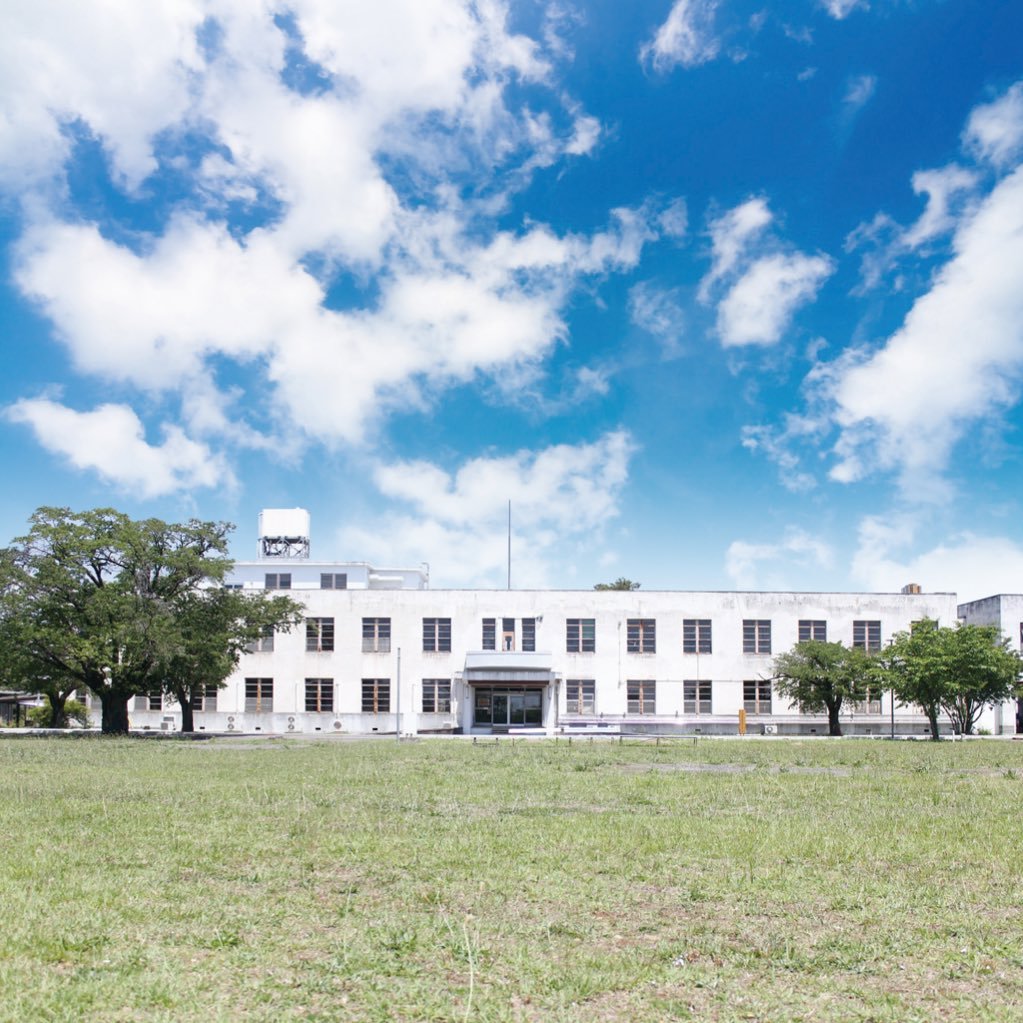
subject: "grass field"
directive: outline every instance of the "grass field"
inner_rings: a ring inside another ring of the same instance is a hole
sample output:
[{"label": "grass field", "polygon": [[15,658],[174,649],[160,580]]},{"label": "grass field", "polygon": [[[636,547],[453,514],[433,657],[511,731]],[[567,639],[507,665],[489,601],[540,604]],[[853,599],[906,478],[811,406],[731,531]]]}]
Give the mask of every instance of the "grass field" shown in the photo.
[{"label": "grass field", "polygon": [[765,740],[651,744],[397,742],[66,740],[0,739],[3,916],[0,931],[0,1020],[345,1021],[664,1020],[971,1021],[1023,1019],[1023,744],[988,741],[954,744]]}]

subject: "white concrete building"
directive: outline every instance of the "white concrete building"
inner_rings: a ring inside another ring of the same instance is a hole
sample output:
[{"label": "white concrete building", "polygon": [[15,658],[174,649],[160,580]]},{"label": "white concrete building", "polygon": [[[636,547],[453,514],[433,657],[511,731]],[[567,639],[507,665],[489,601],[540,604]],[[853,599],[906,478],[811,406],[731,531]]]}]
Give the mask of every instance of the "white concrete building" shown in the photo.
[{"label": "white concrete building", "polygon": [[[899,594],[645,591],[430,590],[427,568],[379,568],[360,562],[324,562],[310,558],[308,512],[295,509],[262,512],[258,560],[238,563],[228,583],[243,589],[283,589],[306,604],[307,618],[298,630],[269,636],[245,656],[225,687],[194,701],[198,730],[275,733],[496,733],[519,730],[571,735],[590,731],[736,733],[742,711],[750,733],[827,734],[826,717],[802,714],[776,693],[770,681],[774,656],[806,638],[824,639],[879,649],[894,633],[927,616],[949,625],[961,614],[978,621],[997,613],[983,601],[957,608],[955,593],[923,593],[911,585]],[[923,734],[927,721],[915,708],[893,707],[887,691],[842,711],[845,734]],[[180,726],[179,709],[154,695],[133,700],[132,728],[173,730]],[[994,731],[1016,731],[1015,707],[995,709],[980,725]],[[996,598],[1001,626],[1015,614],[1015,630],[1023,618],[1023,596]]]}]

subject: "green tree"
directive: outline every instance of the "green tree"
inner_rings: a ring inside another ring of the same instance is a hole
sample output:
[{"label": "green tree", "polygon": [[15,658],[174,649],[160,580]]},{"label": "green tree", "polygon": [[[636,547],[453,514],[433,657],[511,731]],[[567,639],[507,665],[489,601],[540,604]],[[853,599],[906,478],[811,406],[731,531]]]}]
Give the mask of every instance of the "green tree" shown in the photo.
[{"label": "green tree", "polygon": [[264,592],[249,593],[218,588],[192,589],[179,597],[174,606],[174,634],[160,662],[158,670],[164,691],[176,699],[181,709],[183,734],[194,731],[192,698],[212,687],[220,688],[234,669],[247,645],[259,639],[267,629],[288,631],[303,618],[304,606],[285,595],[271,596]]},{"label": "green tree", "polygon": [[128,728],[127,700],[160,685],[158,667],[176,638],[174,603],[202,584],[219,584],[231,564],[226,555],[230,524],[195,521],[171,525],[156,519],[136,521],[110,508],[77,513],[65,508],[41,508],[31,517],[29,534],[16,539],[0,559],[0,632],[19,640],[22,674],[88,687],[101,702],[103,732],[124,733]]},{"label": "green tree", "polygon": [[594,590],[601,591],[634,591],[639,589],[641,584],[623,577],[620,577],[611,583],[599,583],[594,585]]},{"label": "green tree", "polygon": [[901,702],[920,706],[928,718],[932,739],[939,740],[939,713],[944,710],[960,734],[971,734],[984,707],[1012,698],[1017,693],[1021,668],[1020,655],[1011,649],[996,627],[957,623],[954,627],[940,626],[935,620],[925,619],[908,630],[896,634],[882,657],[883,670],[889,686]]},{"label": "green tree", "polygon": [[778,655],[775,660],[773,680],[779,693],[797,704],[803,712],[816,713],[827,712],[830,736],[841,736],[840,712],[844,701],[863,701],[871,685],[879,685],[874,659],[865,650],[844,647],[842,643],[808,640],[796,644],[792,650]]}]

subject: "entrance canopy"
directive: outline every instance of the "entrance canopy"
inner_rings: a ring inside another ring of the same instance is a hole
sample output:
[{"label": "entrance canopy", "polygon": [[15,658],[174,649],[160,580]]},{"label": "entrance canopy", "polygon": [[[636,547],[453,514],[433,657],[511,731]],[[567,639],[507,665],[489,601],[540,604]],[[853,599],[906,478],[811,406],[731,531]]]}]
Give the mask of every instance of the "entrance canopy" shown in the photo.
[{"label": "entrance canopy", "polygon": [[463,679],[467,684],[508,685],[547,685],[555,680],[551,654],[544,653],[494,651],[467,652]]}]

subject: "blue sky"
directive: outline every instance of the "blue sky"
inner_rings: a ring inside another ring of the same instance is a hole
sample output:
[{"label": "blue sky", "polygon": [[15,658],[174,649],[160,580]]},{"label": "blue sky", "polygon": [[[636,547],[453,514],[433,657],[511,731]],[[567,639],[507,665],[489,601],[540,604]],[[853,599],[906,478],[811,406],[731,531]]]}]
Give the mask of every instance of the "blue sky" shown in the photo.
[{"label": "blue sky", "polygon": [[37,505],[116,506],[135,516],[226,518],[237,523],[235,556],[253,554],[259,508],[302,506],[312,511],[315,556],[430,566],[433,586],[504,585],[506,505],[512,501],[515,585],[580,587],[625,574],[649,589],[897,589],[909,580],[968,599],[1023,588],[1020,425],[1023,341],[1023,6],[973,0],[699,0],[569,3],[432,0],[247,2],[231,0],[62,4],[41,0],[0,14],[0,320],[7,365],[0,386],[0,438],[8,465],[0,502],[0,534],[15,537]]}]

